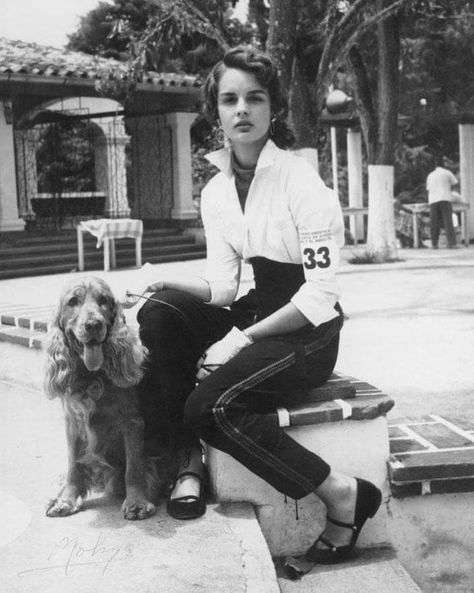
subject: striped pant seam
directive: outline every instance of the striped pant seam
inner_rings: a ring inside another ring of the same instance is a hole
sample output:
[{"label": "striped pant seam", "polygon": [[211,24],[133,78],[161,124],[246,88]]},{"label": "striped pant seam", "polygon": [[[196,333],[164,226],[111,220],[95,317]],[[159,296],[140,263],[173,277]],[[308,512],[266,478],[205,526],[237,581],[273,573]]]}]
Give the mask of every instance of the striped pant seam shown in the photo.
[{"label": "striped pant seam", "polygon": [[[225,413],[225,405],[233,400],[246,388],[250,388],[282,369],[287,368],[296,361],[296,357],[294,353],[258,371],[254,374],[226,390],[217,401],[213,411],[217,424],[226,435],[232,440],[239,443],[248,453],[257,457],[262,463],[267,464],[297,483],[305,490],[309,492],[314,490],[314,485],[303,477],[292,468],[287,465],[283,466],[280,460],[258,445],[246,435],[240,432],[228,419]],[[324,347],[337,333],[340,329],[341,323],[337,323],[334,331],[328,330],[325,336],[304,346],[305,356]]]}]

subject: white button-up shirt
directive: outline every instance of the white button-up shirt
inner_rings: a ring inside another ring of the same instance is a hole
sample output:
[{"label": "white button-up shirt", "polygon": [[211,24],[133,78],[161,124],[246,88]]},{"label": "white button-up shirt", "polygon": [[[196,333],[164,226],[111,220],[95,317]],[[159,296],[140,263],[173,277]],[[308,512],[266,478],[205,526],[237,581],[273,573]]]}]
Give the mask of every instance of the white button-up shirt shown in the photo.
[{"label": "white button-up shirt", "polygon": [[426,182],[426,188],[428,192],[428,203],[434,203],[440,201],[453,201],[452,191],[452,187],[457,184],[457,179],[451,171],[442,167],[436,167],[428,176]]},{"label": "white button-up shirt", "polygon": [[269,139],[260,154],[243,213],[239,202],[230,161],[230,148],[225,148],[207,155],[208,160],[221,169],[202,190],[201,211],[207,241],[207,264],[205,277],[211,288],[211,305],[228,306],[234,301],[239,287],[242,260],[258,256],[280,262],[304,265],[305,282],[290,300],[310,322],[316,326],[337,316],[334,307],[340,296],[335,274],[339,261],[339,250],[344,242],[344,227],[342,213],[337,197],[333,191],[327,188],[315,170],[305,158],[279,148]]}]

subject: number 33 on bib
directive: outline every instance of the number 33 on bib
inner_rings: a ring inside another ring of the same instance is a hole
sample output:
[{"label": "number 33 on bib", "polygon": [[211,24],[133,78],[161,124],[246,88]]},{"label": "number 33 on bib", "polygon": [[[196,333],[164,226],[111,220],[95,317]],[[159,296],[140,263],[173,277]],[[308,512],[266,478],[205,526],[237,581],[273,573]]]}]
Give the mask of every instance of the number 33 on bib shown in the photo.
[{"label": "number 33 on bib", "polygon": [[300,232],[300,242],[302,258],[306,278],[320,278],[328,275],[332,275],[337,268],[339,263],[339,248],[333,237],[330,229],[324,229],[315,231],[304,231]]}]

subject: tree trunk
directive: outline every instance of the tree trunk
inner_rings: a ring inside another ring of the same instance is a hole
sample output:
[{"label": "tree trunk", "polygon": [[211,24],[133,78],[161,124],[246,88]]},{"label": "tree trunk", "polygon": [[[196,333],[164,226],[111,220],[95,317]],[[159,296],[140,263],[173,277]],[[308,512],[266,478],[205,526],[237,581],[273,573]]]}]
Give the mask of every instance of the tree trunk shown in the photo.
[{"label": "tree trunk", "polygon": [[390,165],[372,165],[368,164],[368,191],[369,195],[368,212],[368,225],[367,252],[371,255],[375,257],[376,261],[382,262],[392,260],[397,258],[397,251],[394,226],[393,192],[394,178],[394,167]]},{"label": "tree trunk", "polygon": [[[379,261],[384,261],[397,258],[397,252],[394,219],[394,166],[394,155],[397,130],[399,83],[398,67],[400,50],[399,28],[398,15],[393,15],[377,24],[378,59],[377,98],[377,138],[371,138],[371,144],[368,152],[370,156],[368,171],[369,183],[369,205],[367,251]],[[377,10],[382,10],[389,0],[377,0]]]},{"label": "tree trunk", "polygon": [[[375,164],[386,165],[393,165],[397,130],[399,87],[399,70],[400,48],[399,20],[396,14],[378,23],[377,27],[378,49],[378,104],[377,108],[378,130],[378,136],[377,149],[375,157]],[[381,11],[388,0],[377,0],[377,9]]]},{"label": "tree trunk", "polygon": [[294,63],[293,76],[290,98],[290,117],[292,128],[296,137],[296,143],[298,148],[318,148],[319,122],[318,114],[312,99],[310,85],[301,74],[301,70],[297,58]]},{"label": "tree trunk", "polygon": [[295,4],[286,0],[272,0],[270,8],[269,31],[267,41],[267,49],[278,69],[281,83],[284,89],[290,89],[291,85],[293,66],[295,51],[297,12]]},{"label": "tree trunk", "polygon": [[300,148],[305,147],[317,148],[318,126],[317,118],[312,107],[313,103],[309,85],[302,75],[295,55],[297,15],[297,6],[293,3],[286,0],[272,0],[270,7],[270,24],[267,42],[267,50],[276,64],[279,72],[282,87],[287,90],[290,109],[289,116],[296,139],[296,146]]}]

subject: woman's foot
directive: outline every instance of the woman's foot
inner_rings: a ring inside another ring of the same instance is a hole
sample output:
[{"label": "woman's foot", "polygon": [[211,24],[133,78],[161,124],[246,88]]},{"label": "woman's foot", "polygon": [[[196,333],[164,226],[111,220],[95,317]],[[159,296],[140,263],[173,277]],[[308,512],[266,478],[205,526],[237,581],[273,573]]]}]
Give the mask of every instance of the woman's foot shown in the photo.
[{"label": "woman's foot", "polygon": [[381,491],[371,483],[365,480],[351,478],[341,475],[331,474],[325,482],[317,489],[317,494],[325,503],[327,507],[327,523],[323,532],[306,554],[307,560],[318,563],[327,564],[341,562],[351,557],[361,529],[368,518],[373,517],[381,504]]},{"label": "woman's foot", "polygon": [[[337,475],[334,475],[334,485],[330,485],[331,491],[326,497],[326,500],[319,494],[326,506],[327,510],[327,516],[339,522],[353,525],[354,519],[357,495],[357,483],[355,478]],[[325,528],[320,536],[337,547],[347,545],[351,542],[352,533],[346,528],[331,522],[327,521]],[[322,548],[327,547],[319,541],[318,547]]]},{"label": "woman's foot", "polygon": [[172,486],[167,505],[168,513],[175,518],[180,519],[192,519],[200,517],[204,514],[206,509],[205,500],[205,496],[207,484],[207,474],[202,458],[202,452],[200,447],[194,447],[196,448],[180,451],[179,456],[179,465],[175,482]]}]

